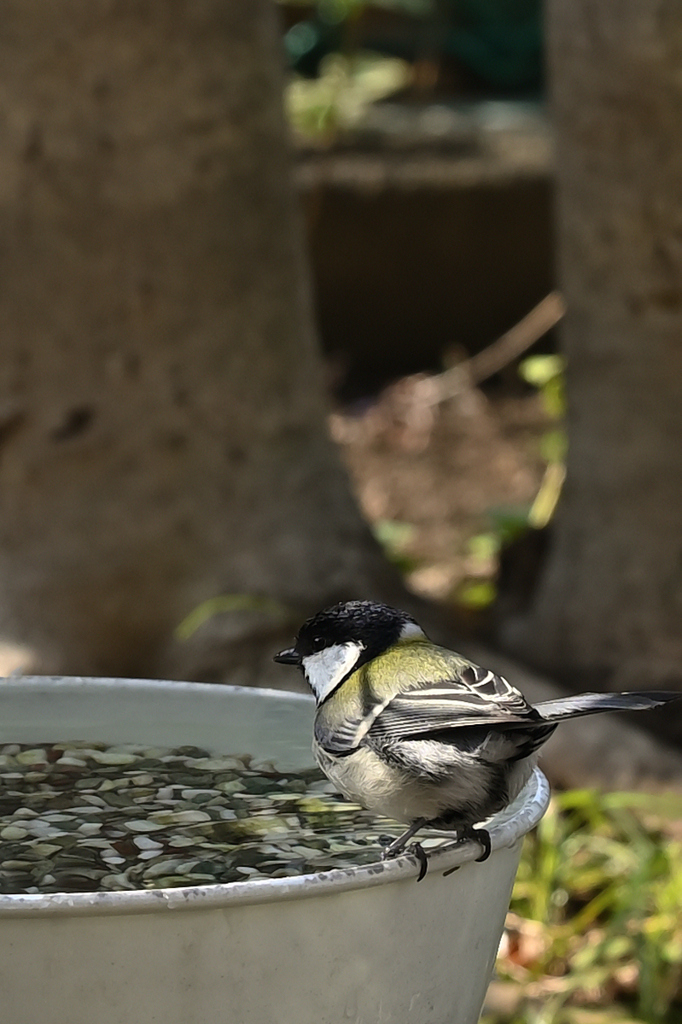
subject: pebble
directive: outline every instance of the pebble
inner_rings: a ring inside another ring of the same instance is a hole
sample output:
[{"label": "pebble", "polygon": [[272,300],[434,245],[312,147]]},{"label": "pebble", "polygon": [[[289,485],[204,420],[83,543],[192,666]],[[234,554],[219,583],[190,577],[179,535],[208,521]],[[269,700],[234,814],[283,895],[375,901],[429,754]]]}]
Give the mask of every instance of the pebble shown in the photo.
[{"label": "pebble", "polygon": [[60,845],[40,842],[33,842],[30,847],[36,854],[42,858],[46,858],[51,856],[56,853],[60,852],[62,848]]},{"label": "pebble", "polygon": [[134,836],[133,841],[139,850],[158,850],[163,848],[163,843],[153,839],[145,835]]},{"label": "pebble", "polygon": [[22,839],[28,835],[28,833],[26,829],[19,826],[9,825],[0,830],[0,838],[9,841]]},{"label": "pebble", "polygon": [[112,852],[111,853],[105,852],[102,854],[102,858],[108,865],[121,864],[126,863],[126,858],[116,854]]},{"label": "pebble", "polygon": [[180,862],[180,860],[170,857],[166,857],[145,868],[144,875],[145,878],[151,879],[172,873]]},{"label": "pebble", "polygon": [[182,810],[177,812],[171,812],[172,823],[177,824],[192,824],[211,820],[210,816],[207,812],[196,810]]},{"label": "pebble", "polygon": [[105,808],[108,806],[106,802],[103,798],[96,794],[84,793],[82,796],[82,798],[86,803],[103,808]]},{"label": "pebble", "polygon": [[126,827],[133,832],[144,832],[144,833],[157,830],[163,827],[163,825],[151,820],[141,819],[139,820],[130,820],[125,822]]},{"label": "pebble", "polygon": [[76,831],[85,836],[92,836],[98,834],[102,827],[102,824],[98,822],[85,822],[79,826]]},{"label": "pebble", "polygon": [[129,765],[133,763],[137,760],[136,755],[132,753],[123,751],[112,750],[94,750],[92,756],[97,763],[104,765],[118,766]]},{"label": "pebble", "polygon": [[46,750],[39,748],[30,748],[32,749],[18,751],[15,756],[16,762],[23,765],[31,765],[46,762]]},{"label": "pebble", "polygon": [[[25,820],[24,826],[27,832],[35,837],[48,838],[52,838],[61,834],[62,828],[58,827],[47,821],[41,820],[39,817],[31,820]],[[78,823],[72,821],[67,824],[74,824],[74,828],[78,828]]]},{"label": "pebble", "polygon": [[131,777],[131,781],[132,785],[137,787],[144,786],[151,786],[154,782],[154,777],[148,773],[142,773],[142,774]]}]

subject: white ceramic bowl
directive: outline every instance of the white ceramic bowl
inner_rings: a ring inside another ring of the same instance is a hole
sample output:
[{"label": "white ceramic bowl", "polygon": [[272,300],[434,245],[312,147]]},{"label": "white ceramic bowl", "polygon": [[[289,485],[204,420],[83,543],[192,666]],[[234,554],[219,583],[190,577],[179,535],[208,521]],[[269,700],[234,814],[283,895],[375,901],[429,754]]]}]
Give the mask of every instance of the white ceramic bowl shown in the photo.
[{"label": "white ceramic bowl", "polygon": [[[478,844],[453,844],[431,856],[427,877],[417,885],[418,866],[411,855],[386,863],[296,877],[150,891],[0,896],[0,1019],[16,1024],[476,1024],[493,965],[524,836],[544,814],[549,796],[546,780],[537,770],[517,801],[489,824],[494,852],[487,862],[477,864]],[[216,685],[153,681],[34,677],[0,682],[0,742],[43,743],[77,739],[175,746],[192,743],[217,752],[249,752],[287,767],[309,766],[313,701],[304,695]],[[443,872],[460,864],[459,870],[445,878]]]}]

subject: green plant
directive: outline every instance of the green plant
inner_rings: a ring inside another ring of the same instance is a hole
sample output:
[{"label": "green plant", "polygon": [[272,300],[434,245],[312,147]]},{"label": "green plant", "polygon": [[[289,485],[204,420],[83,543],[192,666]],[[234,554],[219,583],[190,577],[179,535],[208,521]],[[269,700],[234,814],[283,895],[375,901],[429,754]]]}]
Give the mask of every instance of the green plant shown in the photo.
[{"label": "green plant", "polygon": [[[565,465],[567,450],[567,434],[561,422],[566,414],[565,361],[560,355],[541,355],[526,358],[519,366],[519,373],[527,383],[538,389],[545,412],[550,419],[556,421],[556,425],[545,431],[540,441],[540,454],[546,464],[542,480],[534,501],[529,507],[495,508],[488,511],[490,528],[472,538],[469,544],[469,554],[475,562],[479,551],[487,549],[487,565],[496,565],[502,550],[531,530],[538,530],[547,526],[553,516],[565,479]],[[455,602],[470,609],[480,610],[493,604],[497,595],[495,583],[490,579],[476,578],[461,582],[455,595]]]},{"label": "green plant", "polygon": [[[579,1007],[602,1008],[607,1016],[589,1018],[594,1021],[630,1020],[656,1024],[677,1020],[674,1007],[682,995],[682,845],[671,837],[673,819],[682,820],[682,801],[678,798],[662,798],[625,793],[601,794],[586,790],[564,793],[554,798],[546,816],[526,843],[511,904],[511,923],[516,945],[498,963],[499,975],[523,984],[529,1003],[522,1015],[504,1022],[539,1020],[546,1024],[580,1021]],[[610,1016],[615,1001],[620,1005],[620,1016]],[[536,1019],[533,1015],[538,999],[543,1004]]]},{"label": "green plant", "polygon": [[528,529],[529,508],[524,506],[498,506],[488,510],[489,529],[476,534],[469,539],[466,550],[468,563],[472,568],[472,574],[460,582],[453,597],[457,604],[473,611],[482,611],[493,604],[497,595],[497,589],[492,576],[495,571],[502,548],[515,540]]},{"label": "green plant", "polygon": [[290,123],[301,136],[319,139],[333,138],[340,131],[351,128],[359,121],[370,104],[386,97],[406,85],[409,80],[409,69],[405,62],[396,58],[385,58],[369,53],[359,53],[348,56],[333,52],[322,60],[318,77],[312,79],[296,78],[286,87],[285,104]]},{"label": "green plant", "polygon": [[407,574],[416,568],[417,562],[409,553],[409,546],[415,535],[415,528],[413,524],[395,520],[381,519],[374,522],[371,527],[375,537],[383,549],[386,556],[403,574]]},{"label": "green plant", "polygon": [[[540,443],[540,453],[547,464],[542,483],[528,516],[528,525],[533,528],[542,528],[550,521],[559,498],[565,477],[565,465],[567,450],[567,436],[563,427],[558,425],[544,433]],[[519,372],[525,381],[538,389],[544,407],[548,417],[560,424],[566,414],[565,359],[558,355],[540,355],[527,358],[520,363]]]},{"label": "green plant", "polygon": [[259,594],[235,593],[218,595],[203,602],[192,610],[175,628],[175,637],[181,641],[187,641],[206,623],[218,615],[244,613],[263,615],[275,622],[286,622],[295,618],[296,612],[279,601]]}]

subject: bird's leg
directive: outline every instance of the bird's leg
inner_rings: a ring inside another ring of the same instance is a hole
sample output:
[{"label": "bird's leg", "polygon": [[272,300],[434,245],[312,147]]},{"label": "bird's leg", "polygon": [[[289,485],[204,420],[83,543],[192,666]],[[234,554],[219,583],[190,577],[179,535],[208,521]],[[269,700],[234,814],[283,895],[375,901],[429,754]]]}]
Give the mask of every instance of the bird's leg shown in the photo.
[{"label": "bird's leg", "polygon": [[[427,819],[423,818],[418,818],[411,824],[409,828],[396,839],[391,842],[383,849],[381,854],[382,860],[390,859],[397,856],[405,850],[410,839],[427,823]],[[410,845],[409,850],[418,860],[420,865],[420,870],[417,881],[421,881],[427,872],[428,865],[427,856],[420,843],[417,842]]]},{"label": "bird's leg", "polygon": [[454,813],[447,813],[427,823],[432,827],[443,829],[451,829],[456,830],[458,841],[474,841],[481,846],[482,852],[480,856],[476,858],[476,862],[482,862],[488,859],[492,853],[491,839],[488,830],[467,825],[461,824]]},{"label": "bird's leg", "polygon": [[382,859],[389,859],[398,856],[406,847],[408,842],[426,823],[428,819],[422,818],[417,818],[402,834],[387,845],[382,852]]}]

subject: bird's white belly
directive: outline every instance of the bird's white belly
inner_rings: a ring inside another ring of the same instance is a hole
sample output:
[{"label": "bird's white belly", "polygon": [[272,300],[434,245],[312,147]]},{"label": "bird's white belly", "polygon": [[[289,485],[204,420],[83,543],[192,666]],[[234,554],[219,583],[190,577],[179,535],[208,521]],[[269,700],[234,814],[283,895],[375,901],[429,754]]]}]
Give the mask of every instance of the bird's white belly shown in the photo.
[{"label": "bird's white belly", "polygon": [[330,758],[322,752],[320,763],[324,771],[338,789],[347,797],[375,813],[381,814],[399,821],[408,823],[419,817],[436,817],[440,808],[440,801],[431,787],[416,780],[405,781],[405,775],[382,761],[368,748],[362,747],[355,752],[343,758]]},{"label": "bird's white belly", "polygon": [[[415,778],[383,761],[369,747],[362,747],[346,757],[332,757],[315,744],[313,750],[319,765],[342,794],[371,811],[408,824],[421,817],[431,821],[449,812],[460,813],[471,824],[483,819],[498,808],[490,805],[494,795],[490,792],[488,775],[480,764],[458,766],[445,781],[435,782],[427,777]],[[529,777],[532,769],[532,759],[527,759],[511,765],[507,783],[510,801],[516,796]]]}]

